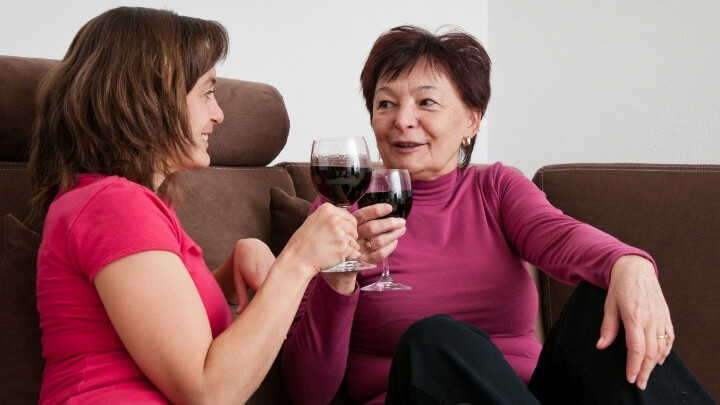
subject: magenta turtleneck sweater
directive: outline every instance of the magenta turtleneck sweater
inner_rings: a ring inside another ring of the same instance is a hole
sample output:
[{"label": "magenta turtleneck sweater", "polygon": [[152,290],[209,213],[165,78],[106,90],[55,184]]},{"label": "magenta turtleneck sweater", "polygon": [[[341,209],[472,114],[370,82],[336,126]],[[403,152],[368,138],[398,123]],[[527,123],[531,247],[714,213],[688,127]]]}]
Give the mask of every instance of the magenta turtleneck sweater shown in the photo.
[{"label": "magenta turtleneck sweater", "polygon": [[[355,403],[383,404],[392,356],[399,337],[410,324],[424,317],[442,313],[473,324],[487,332],[516,372],[527,383],[535,367],[541,346],[534,336],[534,323],[538,310],[537,291],[525,261],[543,269],[556,279],[573,284],[585,280],[607,289],[612,264],[621,255],[636,254],[651,258],[644,252],[626,245],[599,230],[568,217],[550,205],[541,191],[517,170],[497,163],[483,168],[475,167],[454,171],[433,181],[413,181],[413,206],[406,224],[407,231],[389,258],[391,275],[396,281],[412,286],[410,291],[364,292],[357,289],[351,296],[337,293],[321,275],[311,281],[282,352],[282,372],[288,394],[296,404],[325,404],[332,398],[345,378],[348,394]],[[378,267],[358,274],[357,281],[361,287],[379,279],[382,269]]]}]

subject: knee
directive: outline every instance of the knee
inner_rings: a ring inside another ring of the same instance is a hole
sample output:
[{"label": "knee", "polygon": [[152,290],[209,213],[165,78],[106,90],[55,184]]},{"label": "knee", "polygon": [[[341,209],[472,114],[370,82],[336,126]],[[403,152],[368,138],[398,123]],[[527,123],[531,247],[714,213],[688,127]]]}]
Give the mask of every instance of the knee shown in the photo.
[{"label": "knee", "polygon": [[477,337],[489,339],[488,335],[483,331],[470,324],[464,322],[458,321],[447,315],[442,314],[438,314],[427,317],[415,322],[404,332],[399,341],[398,346],[398,350],[405,350],[411,347],[428,349],[452,342],[469,333]]}]

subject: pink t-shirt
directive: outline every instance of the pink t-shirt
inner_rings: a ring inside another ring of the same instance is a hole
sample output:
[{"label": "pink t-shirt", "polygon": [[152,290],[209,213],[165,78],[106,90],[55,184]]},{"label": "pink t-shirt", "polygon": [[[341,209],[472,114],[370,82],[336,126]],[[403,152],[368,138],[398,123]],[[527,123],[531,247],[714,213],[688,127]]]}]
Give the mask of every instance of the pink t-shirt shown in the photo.
[{"label": "pink t-shirt", "polygon": [[201,250],[183,230],[173,209],[145,187],[115,176],[80,175],[76,187],[58,197],[51,205],[45,221],[43,237],[38,256],[37,293],[43,352],[46,364],[43,376],[40,403],[168,403],[167,399],[145,376],[130,356],[113,327],[93,283],[96,274],[110,263],[128,255],[149,250],[165,250],[176,254],[181,258],[198,289],[206,309],[213,336],[217,336],[231,323],[231,313],[221,290],[203,259]]},{"label": "pink t-shirt", "polygon": [[[340,295],[319,275],[311,281],[282,352],[282,369],[287,391],[296,405],[328,403],[345,379],[347,391],[354,403],[383,404],[392,357],[400,335],[415,321],[434,314],[448,314],[459,320],[471,323],[486,331],[519,376],[527,383],[536,365],[541,346],[534,336],[538,299],[536,288],[525,262],[536,265],[561,281],[576,284],[583,279],[607,289],[611,266],[619,256],[629,254],[648,255],[588,225],[576,221],[550,205],[542,192],[517,170],[496,164],[481,168],[475,167],[454,171],[430,182],[413,182],[413,205],[406,224],[407,230],[389,259],[392,278],[413,288],[409,291],[368,292],[357,290],[350,296]],[[379,279],[380,267],[358,273],[357,280],[361,287]]]}]

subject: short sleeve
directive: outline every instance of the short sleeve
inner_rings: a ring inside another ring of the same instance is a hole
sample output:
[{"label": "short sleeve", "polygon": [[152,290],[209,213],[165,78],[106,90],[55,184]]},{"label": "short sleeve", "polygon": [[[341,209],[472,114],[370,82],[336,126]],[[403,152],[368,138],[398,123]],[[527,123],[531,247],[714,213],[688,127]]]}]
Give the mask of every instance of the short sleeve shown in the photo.
[{"label": "short sleeve", "polygon": [[67,245],[70,260],[75,261],[76,267],[92,280],[99,270],[111,263],[126,256],[144,251],[157,250],[169,251],[180,255],[180,233],[179,224],[173,210],[150,191],[138,185],[128,182],[114,182],[99,190],[90,197],[69,226]]}]

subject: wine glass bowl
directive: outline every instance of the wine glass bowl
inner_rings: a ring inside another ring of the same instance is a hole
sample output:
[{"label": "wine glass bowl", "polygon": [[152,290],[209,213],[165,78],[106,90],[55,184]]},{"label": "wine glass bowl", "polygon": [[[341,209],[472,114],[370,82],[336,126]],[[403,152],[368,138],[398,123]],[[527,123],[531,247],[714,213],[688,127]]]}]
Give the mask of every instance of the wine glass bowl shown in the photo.
[{"label": "wine glass bowl", "polygon": [[[406,169],[396,169],[376,168],[372,173],[370,183],[365,193],[358,202],[359,208],[379,203],[386,203],[392,206],[392,212],[384,217],[396,217],[407,218],[412,208],[412,191],[409,173]],[[361,288],[361,290],[366,291],[411,290],[409,286],[395,282],[390,276],[388,257],[383,259],[383,269],[380,279],[376,282]]]},{"label": "wine glass bowl", "polygon": [[[347,210],[350,206],[354,204],[362,197],[370,183],[372,170],[372,163],[366,141],[363,137],[348,137],[342,138],[317,139],[313,141],[310,164],[311,180],[318,193],[324,200]],[[354,260],[347,260],[331,268],[323,270],[323,272],[336,272],[359,271],[377,267],[376,265]]]},{"label": "wine glass bowl", "polygon": [[325,200],[339,207],[347,208],[359,200],[367,188],[370,182],[372,167],[362,167],[359,162],[353,162],[353,156],[341,155],[313,155],[313,163],[311,163],[312,180],[315,187],[321,197]]}]

